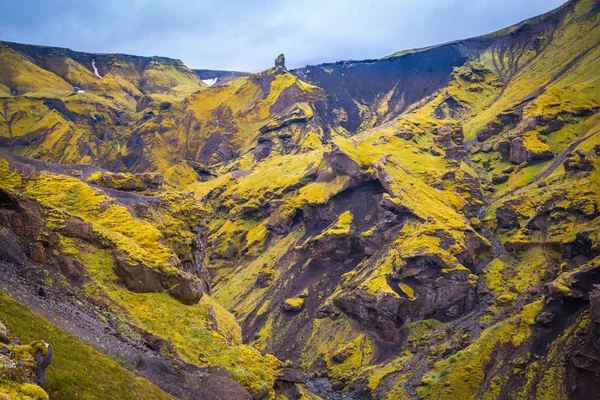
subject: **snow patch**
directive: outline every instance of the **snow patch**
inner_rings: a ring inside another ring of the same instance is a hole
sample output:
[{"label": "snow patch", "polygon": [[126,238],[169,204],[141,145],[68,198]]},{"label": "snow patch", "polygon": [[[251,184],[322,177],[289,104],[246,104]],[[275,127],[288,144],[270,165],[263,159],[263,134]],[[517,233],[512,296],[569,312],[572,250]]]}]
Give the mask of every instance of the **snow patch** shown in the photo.
[{"label": "snow patch", "polygon": [[92,59],[91,62],[94,72],[94,73],[98,78],[102,78],[102,77],[99,73],[97,68],[95,64],[95,59]]},{"label": "snow patch", "polygon": [[202,81],[209,86],[213,86],[217,82],[218,78],[216,77],[212,79],[208,79],[202,80]]}]

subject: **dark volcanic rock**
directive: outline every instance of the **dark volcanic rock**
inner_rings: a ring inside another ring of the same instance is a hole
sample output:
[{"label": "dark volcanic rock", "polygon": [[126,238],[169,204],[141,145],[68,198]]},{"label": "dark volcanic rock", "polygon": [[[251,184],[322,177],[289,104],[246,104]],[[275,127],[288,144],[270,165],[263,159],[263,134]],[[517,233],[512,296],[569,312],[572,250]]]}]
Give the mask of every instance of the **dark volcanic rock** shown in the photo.
[{"label": "dark volcanic rock", "polygon": [[595,168],[593,163],[584,152],[580,151],[574,153],[569,153],[563,164],[565,171],[569,173],[574,173],[582,171],[586,172],[593,171]]},{"label": "dark volcanic rock", "polygon": [[164,390],[180,398],[193,398],[211,400],[252,400],[252,395],[233,379],[227,370],[217,367],[202,368],[179,361],[174,361],[172,365],[162,358],[141,357],[136,364],[136,369],[139,374],[160,377],[160,382],[155,382]]},{"label": "dark volcanic rock", "polygon": [[516,164],[526,163],[531,164],[554,158],[554,155],[551,150],[547,149],[538,151],[533,151],[525,146],[523,138],[519,137],[511,139],[508,143],[505,141],[498,143],[498,150],[504,160]]},{"label": "dark volcanic rock", "polygon": [[486,126],[482,129],[476,133],[477,139],[482,142],[500,133],[509,127],[513,126],[519,122],[522,118],[522,114],[520,110],[512,110],[506,111],[500,114],[494,119],[488,122]]},{"label": "dark volcanic rock", "polygon": [[138,263],[134,263],[121,251],[115,250],[116,269],[115,270],[118,276],[122,279],[129,290],[142,293],[147,292],[157,292],[168,291],[170,295],[185,304],[197,304],[205,291],[205,287],[201,280],[193,276],[183,272],[166,272],[158,268],[149,267]]},{"label": "dark volcanic rock", "polygon": [[[361,112],[357,104],[371,105],[391,91],[390,82],[396,82],[396,87],[388,101],[390,110],[396,115],[402,112],[406,106],[429,95],[446,83],[449,79],[454,67],[464,64],[467,59],[459,44],[450,44],[427,50],[379,60],[346,61],[330,64],[311,66],[291,71],[303,80],[323,88],[327,94],[327,106],[319,110],[319,116],[329,121],[337,121],[336,115],[341,108],[348,116],[339,122],[349,132],[356,132],[362,121]],[[484,43],[472,43],[473,48],[484,47]]]},{"label": "dark volcanic rock", "polygon": [[280,54],[275,60],[274,65],[277,69],[277,67],[281,67],[285,68],[285,58],[284,54]]},{"label": "dark volcanic rock", "polygon": [[35,381],[39,384],[44,384],[46,381],[46,372],[52,360],[53,356],[53,349],[51,345],[47,345],[47,347],[44,352],[40,349],[38,349],[35,355],[36,363],[37,361],[36,368],[36,376]]},{"label": "dark volcanic rock", "polygon": [[519,221],[519,215],[515,209],[515,204],[512,202],[506,202],[501,206],[496,209],[496,216],[497,222],[499,227],[507,229],[517,228],[520,226]]}]

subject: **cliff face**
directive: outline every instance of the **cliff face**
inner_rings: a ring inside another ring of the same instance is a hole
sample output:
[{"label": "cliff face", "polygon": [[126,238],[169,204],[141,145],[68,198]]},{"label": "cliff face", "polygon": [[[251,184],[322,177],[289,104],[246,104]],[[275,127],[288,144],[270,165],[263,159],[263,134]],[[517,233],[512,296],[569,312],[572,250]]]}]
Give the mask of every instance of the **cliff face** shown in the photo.
[{"label": "cliff face", "polygon": [[[393,55],[379,60],[351,61],[287,70],[281,55],[272,69],[207,87],[197,77],[213,79],[169,59],[111,55],[94,55],[9,43],[1,46],[0,89],[0,160],[1,254],[7,276],[19,276],[19,285],[9,279],[0,282],[10,292],[38,293],[21,299],[25,305],[61,322],[59,309],[38,307],[46,297],[66,307],[74,301],[93,323],[120,334],[118,342],[102,335],[96,344],[83,330],[60,326],[107,353],[122,353],[138,374],[175,397],[333,397],[343,391],[356,398],[592,398],[598,393],[600,344],[598,311],[600,202],[600,54],[599,1],[572,1],[552,12],[486,36]],[[84,93],[74,91],[75,75],[88,82]],[[101,79],[96,75],[88,58],[92,57]],[[333,395],[322,388],[333,384]]]}]

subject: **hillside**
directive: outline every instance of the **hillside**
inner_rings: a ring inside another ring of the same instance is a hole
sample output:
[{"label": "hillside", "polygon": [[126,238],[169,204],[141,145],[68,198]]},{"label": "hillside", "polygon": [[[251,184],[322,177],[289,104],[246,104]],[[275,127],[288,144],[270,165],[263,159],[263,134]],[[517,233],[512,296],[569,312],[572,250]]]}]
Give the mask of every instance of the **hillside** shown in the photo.
[{"label": "hillside", "polygon": [[[600,37],[599,0],[572,0],[551,12],[485,36],[395,54],[375,60],[347,61],[287,70],[283,54],[276,58],[274,67],[256,74],[190,69],[176,59],[81,53],[64,49],[0,42],[0,320],[12,333],[6,347],[18,340],[44,340],[55,348],[46,383],[38,382],[51,398],[105,398],[107,382],[118,381],[119,398],[340,399],[593,399],[600,393]],[[90,367],[99,370],[94,393],[85,378],[68,379],[72,352],[86,351]],[[0,371],[0,393],[19,393],[32,388],[19,386]]]}]

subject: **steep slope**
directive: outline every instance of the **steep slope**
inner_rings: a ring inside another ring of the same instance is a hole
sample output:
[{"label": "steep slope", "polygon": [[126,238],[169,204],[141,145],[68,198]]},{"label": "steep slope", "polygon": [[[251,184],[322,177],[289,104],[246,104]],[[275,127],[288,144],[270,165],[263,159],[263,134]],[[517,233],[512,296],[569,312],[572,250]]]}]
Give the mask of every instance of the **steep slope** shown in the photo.
[{"label": "steep slope", "polygon": [[[113,171],[153,171],[164,172],[174,165],[189,163],[202,172],[216,164],[230,160],[252,151],[259,158],[273,152],[287,153],[321,145],[326,136],[320,124],[313,121],[316,105],[325,100],[322,90],[300,81],[280,66],[242,80],[200,91],[179,101],[176,93],[142,95],[143,82],[139,89],[131,83],[136,81],[134,64],[129,63],[122,67],[113,65],[114,75],[123,84],[115,98],[110,86],[102,86],[113,72],[96,81],[96,88],[90,92],[70,94],[65,97],[59,94],[46,98],[30,98],[28,94],[0,99],[2,124],[0,131],[0,146],[25,156],[63,163],[92,163]],[[147,59],[143,74],[147,74],[154,62]],[[97,57],[100,63],[120,56]],[[27,61],[20,58],[19,66]]]},{"label": "steep slope", "polygon": [[[4,294],[0,294],[0,304],[2,308],[2,315],[13,334],[18,334],[18,338],[12,336],[15,343],[19,340],[31,340],[41,336],[53,344],[52,367],[48,369],[48,375],[43,384],[48,393],[44,392],[40,387],[37,391],[31,384],[24,382],[17,387],[9,384],[10,380],[0,379],[0,393],[7,393],[13,398],[40,399],[54,399],[95,398],[109,392],[123,399],[133,399],[142,397],[150,399],[173,399],[173,398],[145,380],[136,376],[124,367],[124,359],[113,359],[101,353],[75,336],[68,334],[40,315],[29,310]],[[22,356],[22,346],[16,347],[12,346],[12,353]],[[33,347],[40,342],[32,342],[29,346]]]},{"label": "steep slope", "polygon": [[572,7],[568,4],[547,14],[524,21],[516,25],[491,34],[432,47],[399,52],[381,59],[357,61],[353,60],[300,68],[292,72],[302,79],[323,88],[328,95],[327,107],[321,110],[322,116],[330,125],[342,127],[350,133],[355,133],[379,125],[396,117],[412,105],[447,85],[454,68],[462,66],[466,61],[484,58],[494,65],[501,81],[508,81],[550,42],[557,26]]},{"label": "steep slope", "polygon": [[[548,392],[541,366],[572,370],[572,363],[559,364],[552,350],[551,336],[560,338],[565,325],[533,320],[540,312],[544,284],[582,265],[595,270],[598,179],[595,175],[598,138],[597,100],[598,2],[571,2],[552,14],[476,41],[482,47],[463,65],[448,74],[447,84],[409,107],[396,119],[347,140],[333,136],[334,148],[263,165],[250,175],[219,179],[193,189],[223,214],[208,234],[213,254],[209,268],[218,268],[224,276],[215,284],[215,296],[242,319],[246,339],[280,356],[297,361],[307,370],[330,377],[339,387],[349,387],[381,397],[394,393],[409,396],[419,384],[418,395],[446,398],[501,394],[515,396],[525,370],[506,382],[498,379],[507,371],[500,368],[479,377],[479,371],[516,360],[528,352],[538,354],[545,362],[518,361],[530,366],[525,393],[559,397],[574,385],[579,389],[570,398],[584,398],[594,390],[581,371],[554,377],[559,389]],[[569,318],[592,339],[591,323],[584,317],[589,287],[582,292],[579,307],[541,311],[544,318]],[[459,384],[465,368],[474,372],[469,385]],[[513,334],[520,337],[499,353],[498,346]],[[514,59],[525,64],[510,71],[501,66]],[[330,99],[341,94],[336,87],[323,86]],[[496,126],[502,128],[486,137],[476,133]],[[486,354],[492,361],[473,360],[471,354]],[[546,303],[553,303],[556,293],[546,293]],[[499,217],[493,211],[509,200]],[[515,331],[516,320],[530,321]],[[517,117],[504,116],[515,105]],[[349,77],[343,88],[356,89]],[[459,359],[449,357],[464,347]],[[521,313],[519,318],[510,321],[507,316]],[[485,143],[473,143],[476,136]]]},{"label": "steep slope", "polygon": [[[186,67],[181,61],[162,57],[143,57],[120,54],[92,54],[73,51],[68,49],[1,42],[2,52],[7,58],[4,67],[10,70],[23,68],[22,64],[31,63],[44,70],[44,74],[53,74],[62,79],[73,87],[91,91],[100,89],[123,90],[131,89],[130,95],[141,93],[147,94],[158,93],[165,93],[173,95],[189,94],[205,86],[192,70]],[[2,74],[2,83],[17,94],[22,94],[33,91],[17,87],[18,80],[13,83],[11,76]],[[52,85],[40,85],[38,89],[52,88]],[[11,55],[13,60],[8,62]]]},{"label": "steep slope", "polygon": [[[219,367],[225,367],[251,391],[269,393],[279,362],[270,356],[264,357],[255,350],[242,345],[238,325],[230,314],[208,297],[210,287],[203,260],[202,208],[176,193],[163,193],[159,196],[145,196],[93,187],[75,178],[90,170],[71,169],[4,154],[0,161],[2,250],[0,257],[4,261],[1,286],[16,295],[24,293],[23,299],[30,307],[37,304],[26,293],[32,293],[52,300],[52,306],[37,306],[37,310],[61,322],[63,327],[102,350],[118,355],[124,348],[127,362],[139,369],[140,374],[178,397],[196,397],[202,393],[209,398],[220,398],[228,392],[238,398],[249,398],[251,394]],[[182,376],[179,387],[165,376]],[[9,325],[19,323],[8,314],[3,314]],[[189,386],[186,381],[193,382],[203,378],[206,384]],[[82,316],[78,323],[69,322],[73,314]],[[256,365],[242,372],[235,365]],[[27,278],[23,285],[14,280],[16,275]],[[220,382],[219,386],[210,388],[209,381]],[[32,287],[26,282],[43,282]],[[116,342],[110,333],[118,334]],[[72,304],[72,297],[77,298],[76,305]],[[145,346],[154,351],[144,351]]]},{"label": "steep slope", "polygon": [[[88,309],[99,310],[94,323],[125,335],[124,342],[100,337],[126,354],[141,355],[126,343],[137,342],[157,351],[142,354],[137,373],[176,397],[195,396],[209,383],[195,385],[204,373],[232,392],[209,392],[209,396],[324,398],[508,398],[589,399],[599,392],[600,210],[600,33],[598,0],[577,0],[544,15],[482,37],[397,54],[378,60],[343,62],[287,71],[282,55],[269,70],[178,96],[160,86],[142,87],[144,71],[155,69],[133,57],[119,61],[119,82],[131,88],[104,109],[97,109],[103,90],[61,98],[62,82],[73,84],[72,74],[47,67],[47,54],[37,55],[38,47],[11,45],[18,76],[33,75],[35,79],[12,79],[33,93],[52,90],[46,97],[17,92],[2,79],[1,146],[25,157],[0,152],[3,251],[8,276],[19,276],[24,286],[6,280],[4,287],[33,294],[39,285],[68,308],[68,296],[56,294],[64,286]],[[25,304],[51,317],[58,310],[38,308],[39,295]],[[116,56],[97,56],[99,73],[110,75],[106,62]],[[300,369],[310,375],[306,386]],[[174,378],[180,368],[185,378]]]}]

